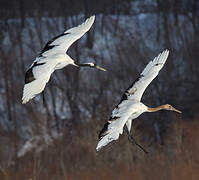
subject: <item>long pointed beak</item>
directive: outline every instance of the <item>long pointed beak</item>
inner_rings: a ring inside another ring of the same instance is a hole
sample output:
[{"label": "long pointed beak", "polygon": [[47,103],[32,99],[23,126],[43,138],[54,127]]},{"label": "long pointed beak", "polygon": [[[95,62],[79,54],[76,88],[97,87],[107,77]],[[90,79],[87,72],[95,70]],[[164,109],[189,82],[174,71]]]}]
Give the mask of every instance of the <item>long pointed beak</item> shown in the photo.
[{"label": "long pointed beak", "polygon": [[101,67],[96,65],[95,68],[96,68],[103,71],[107,71],[107,70]]},{"label": "long pointed beak", "polygon": [[182,113],[182,112],[174,108],[172,108],[172,110],[178,113]]}]

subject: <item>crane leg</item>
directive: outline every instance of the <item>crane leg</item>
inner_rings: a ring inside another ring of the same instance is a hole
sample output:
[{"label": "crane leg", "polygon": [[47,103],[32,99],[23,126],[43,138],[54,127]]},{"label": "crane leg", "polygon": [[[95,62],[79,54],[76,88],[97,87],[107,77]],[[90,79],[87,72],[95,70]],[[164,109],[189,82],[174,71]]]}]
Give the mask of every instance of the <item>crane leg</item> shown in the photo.
[{"label": "crane leg", "polygon": [[137,146],[146,154],[148,154],[148,150],[147,152],[141,145],[139,145],[133,137],[134,136],[131,136],[125,124],[124,130],[126,131],[126,132],[128,136],[128,140],[135,144]]}]

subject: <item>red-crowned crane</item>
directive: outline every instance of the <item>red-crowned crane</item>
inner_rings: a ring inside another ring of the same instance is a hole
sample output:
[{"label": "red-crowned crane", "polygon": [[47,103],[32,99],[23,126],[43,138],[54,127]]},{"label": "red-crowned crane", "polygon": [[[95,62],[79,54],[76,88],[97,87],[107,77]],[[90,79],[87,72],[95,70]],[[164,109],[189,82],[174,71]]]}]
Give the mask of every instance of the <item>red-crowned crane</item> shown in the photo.
[{"label": "red-crowned crane", "polygon": [[98,66],[94,63],[86,63],[80,64],[76,62],[69,56],[66,53],[68,49],[71,45],[73,43],[80,38],[90,29],[94,22],[96,16],[92,16],[85,21],[85,22],[80,25],[76,27],[74,27],[55,37],[48,42],[47,43],[39,55],[35,60],[31,66],[30,66],[25,75],[25,84],[23,89],[23,93],[22,102],[23,104],[27,103],[30,99],[34,98],[35,96],[43,91],[46,85],[46,84],[49,80],[51,75],[55,70],[60,69],[70,64],[75,66],[82,67],[89,67],[98,69],[103,71],[107,71],[103,68]]},{"label": "red-crowned crane", "polygon": [[120,137],[118,136],[123,133],[123,129],[127,132],[129,140],[134,142],[137,145],[146,153],[148,152],[138,144],[136,142],[130,134],[132,120],[136,118],[145,112],[155,112],[161,110],[167,110],[174,111],[180,113],[182,112],[169,105],[169,104],[162,105],[154,108],[148,107],[141,102],[141,98],[146,88],[157,75],[164,65],[166,61],[169,54],[169,50],[165,50],[156,57],[155,57],[153,61],[150,61],[143,71],[142,72],[139,78],[136,79],[133,83],[125,92],[122,97],[120,102],[112,112],[112,114],[109,120],[104,126],[99,135],[99,141],[97,145],[96,149],[98,152],[101,148],[114,140],[116,140]]}]

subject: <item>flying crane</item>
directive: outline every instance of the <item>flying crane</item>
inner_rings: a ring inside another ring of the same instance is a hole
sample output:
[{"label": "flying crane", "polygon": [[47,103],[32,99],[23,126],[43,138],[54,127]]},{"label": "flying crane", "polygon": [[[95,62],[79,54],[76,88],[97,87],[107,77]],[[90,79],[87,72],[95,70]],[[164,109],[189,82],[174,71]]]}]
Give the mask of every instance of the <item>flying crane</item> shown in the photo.
[{"label": "flying crane", "polygon": [[169,54],[169,50],[165,50],[156,57],[155,57],[153,61],[150,61],[143,71],[142,72],[139,78],[136,79],[133,83],[125,92],[122,97],[120,102],[112,112],[112,114],[109,120],[104,126],[99,135],[99,141],[96,148],[97,151],[111,142],[118,139],[120,134],[122,134],[124,129],[127,132],[129,140],[133,142],[138,146],[146,153],[147,153],[147,151],[135,141],[135,140],[130,134],[132,120],[136,118],[145,112],[155,112],[161,110],[165,110],[174,111],[180,113],[182,112],[169,105],[169,104],[162,105],[154,108],[148,107],[141,102],[141,99],[144,92],[147,87],[151,82],[158,74],[164,65],[167,59]]},{"label": "flying crane", "polygon": [[81,64],[77,62],[70,57],[66,53],[68,49],[74,42],[80,38],[90,29],[94,22],[96,16],[92,16],[85,21],[85,22],[80,25],[76,27],[74,27],[55,37],[49,41],[47,43],[39,55],[35,60],[31,66],[30,66],[25,75],[25,84],[23,89],[23,93],[22,102],[24,105],[26,103],[44,90],[46,84],[49,80],[51,75],[55,70],[64,68],[66,66],[70,64],[79,67],[89,67],[98,69],[103,71],[107,71],[105,69],[96,65],[96,63],[85,63]]}]

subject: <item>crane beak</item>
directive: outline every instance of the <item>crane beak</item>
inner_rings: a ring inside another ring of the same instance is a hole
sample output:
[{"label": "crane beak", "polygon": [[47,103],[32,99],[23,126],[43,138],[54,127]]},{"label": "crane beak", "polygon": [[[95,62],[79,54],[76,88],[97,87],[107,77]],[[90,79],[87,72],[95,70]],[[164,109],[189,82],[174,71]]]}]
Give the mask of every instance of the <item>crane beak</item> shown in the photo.
[{"label": "crane beak", "polygon": [[95,68],[96,68],[102,71],[107,71],[107,70],[101,67],[96,65]]},{"label": "crane beak", "polygon": [[173,107],[172,106],[172,110],[178,113],[182,113],[182,112],[178,110]]}]

